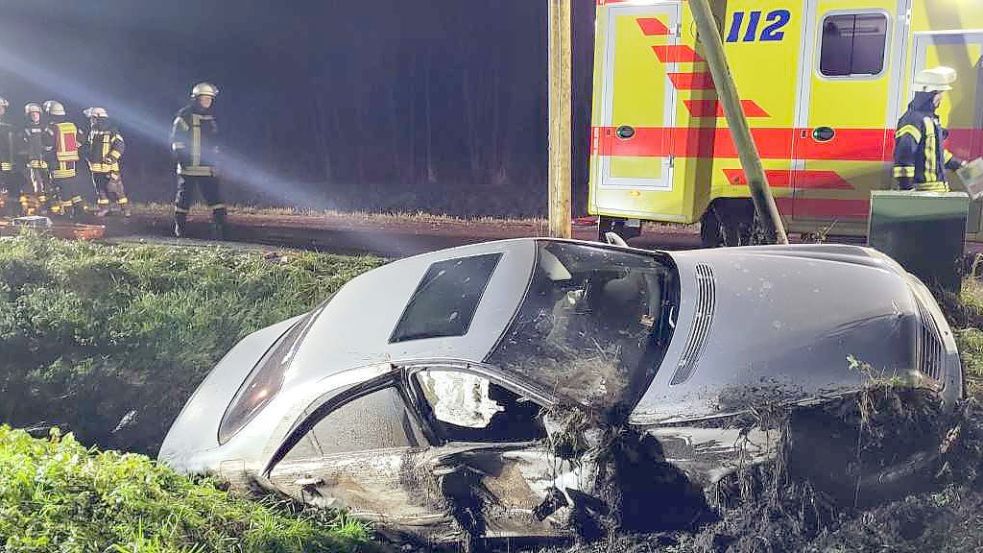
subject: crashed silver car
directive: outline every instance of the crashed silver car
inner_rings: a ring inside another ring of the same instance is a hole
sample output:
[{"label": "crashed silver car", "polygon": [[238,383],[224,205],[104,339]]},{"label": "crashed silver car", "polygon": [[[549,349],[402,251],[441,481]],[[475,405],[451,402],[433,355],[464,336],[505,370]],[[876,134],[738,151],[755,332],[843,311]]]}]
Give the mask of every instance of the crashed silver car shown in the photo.
[{"label": "crashed silver car", "polygon": [[916,375],[915,382],[951,403],[962,396],[962,372],[952,333],[929,290],[892,260],[874,250],[842,245],[759,247],[665,253],[572,241],[521,239],[456,248],[397,261],[354,279],[316,310],[247,336],[218,364],[185,406],[162,445],[160,460],[181,472],[212,474],[245,488],[259,486],[316,506],[344,508],[387,529],[436,543],[471,537],[555,536],[569,533],[571,514],[596,501],[597,454],[568,443],[571,414],[601,415],[657,442],[664,463],[703,489],[746,464],[773,454],[753,429],[738,430],[711,422],[745,412],[760,400],[797,405],[857,392],[874,373],[879,376]]}]

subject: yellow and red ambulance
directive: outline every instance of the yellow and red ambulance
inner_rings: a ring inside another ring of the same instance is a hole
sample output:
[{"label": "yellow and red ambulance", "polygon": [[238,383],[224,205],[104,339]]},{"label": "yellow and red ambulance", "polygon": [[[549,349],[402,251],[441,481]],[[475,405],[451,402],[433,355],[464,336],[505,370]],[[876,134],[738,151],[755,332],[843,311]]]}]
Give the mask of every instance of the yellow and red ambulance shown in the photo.
[{"label": "yellow and red ambulance", "polygon": [[[956,69],[960,77],[938,113],[951,132],[948,149],[965,160],[983,156],[983,0],[720,0],[712,3],[741,100],[783,219],[792,233],[865,234],[871,190],[891,189],[894,127],[912,97],[911,84],[917,71],[942,64]],[[601,230],[633,235],[644,221],[702,224],[703,239],[709,245],[730,244],[749,227],[753,213],[744,175],[696,35],[695,23],[686,0],[596,0],[597,5],[589,212],[599,216]],[[983,240],[981,203],[974,203],[970,217],[970,239]],[[960,189],[958,178],[952,176],[953,189]]]}]

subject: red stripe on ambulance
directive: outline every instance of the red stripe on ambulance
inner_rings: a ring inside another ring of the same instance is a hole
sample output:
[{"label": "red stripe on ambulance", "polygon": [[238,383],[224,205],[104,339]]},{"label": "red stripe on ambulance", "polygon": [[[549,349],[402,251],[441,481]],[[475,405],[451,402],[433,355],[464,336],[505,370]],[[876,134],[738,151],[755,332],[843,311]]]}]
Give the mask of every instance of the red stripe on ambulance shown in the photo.
[{"label": "red stripe on ambulance", "polygon": [[670,32],[669,28],[663,22],[656,18],[637,18],[637,22],[645,36],[668,36]]},{"label": "red stripe on ambulance", "polygon": [[704,60],[692,47],[685,45],[657,45],[652,48],[659,60],[663,63],[688,63],[703,62]]},{"label": "red stripe on ambulance", "polygon": [[[693,117],[725,117],[724,106],[717,100],[684,100],[685,106]],[[752,100],[741,100],[742,109],[747,117],[769,117],[768,113]]]}]

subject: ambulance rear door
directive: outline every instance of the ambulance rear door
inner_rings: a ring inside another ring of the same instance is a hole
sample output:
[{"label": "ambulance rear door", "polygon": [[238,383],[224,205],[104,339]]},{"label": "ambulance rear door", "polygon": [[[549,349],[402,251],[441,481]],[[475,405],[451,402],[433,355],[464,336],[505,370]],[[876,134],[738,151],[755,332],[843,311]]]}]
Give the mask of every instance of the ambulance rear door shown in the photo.
[{"label": "ambulance rear door", "polygon": [[891,188],[890,160],[892,153],[893,133],[907,45],[907,0],[806,0],[804,52],[800,71],[794,137],[792,179],[794,191],[793,209],[797,228],[829,231],[833,234],[863,234],[869,211],[870,191]]},{"label": "ambulance rear door", "polygon": [[[958,71],[958,80],[953,86],[953,90],[947,94],[938,112],[941,120],[951,133],[946,147],[956,156],[968,160],[983,157],[983,29],[970,31],[952,31],[915,33],[914,39],[912,71],[908,77],[911,84],[916,73],[924,69],[941,65],[950,67]],[[983,240],[983,200],[972,203],[968,225],[968,232],[974,240]],[[954,190],[959,190],[961,186],[957,177],[950,175],[950,182]],[[913,93],[908,93],[909,102]]]},{"label": "ambulance rear door", "polygon": [[601,157],[595,169],[594,181],[598,187],[597,206],[600,210],[628,213],[639,208],[627,202],[633,197],[603,192],[630,191],[634,193],[671,190],[674,158],[671,154],[671,130],[675,123],[676,94],[668,76],[683,60],[678,57],[685,52],[672,47],[679,45],[680,6],[678,2],[661,2],[650,5],[610,5],[607,20],[599,23],[607,26],[602,34],[605,40],[599,126],[598,131],[608,134],[603,139],[617,143],[617,151]]}]

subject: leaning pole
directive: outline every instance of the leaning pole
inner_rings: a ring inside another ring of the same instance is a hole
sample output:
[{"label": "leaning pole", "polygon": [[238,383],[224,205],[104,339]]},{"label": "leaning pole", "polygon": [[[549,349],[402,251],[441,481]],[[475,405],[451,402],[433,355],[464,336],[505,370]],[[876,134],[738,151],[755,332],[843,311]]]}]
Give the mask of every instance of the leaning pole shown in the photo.
[{"label": "leaning pole", "polygon": [[753,140],[747,120],[742,108],[736,86],[725,55],[722,40],[710,7],[707,0],[690,0],[689,4],[697,26],[699,40],[703,47],[707,63],[711,72],[719,100],[723,103],[726,120],[738,151],[740,160],[747,179],[756,212],[769,241],[780,244],[788,244],[788,238],[766,177],[756,145]]}]

